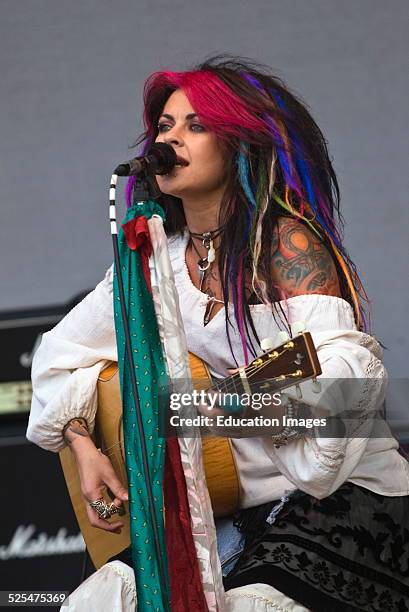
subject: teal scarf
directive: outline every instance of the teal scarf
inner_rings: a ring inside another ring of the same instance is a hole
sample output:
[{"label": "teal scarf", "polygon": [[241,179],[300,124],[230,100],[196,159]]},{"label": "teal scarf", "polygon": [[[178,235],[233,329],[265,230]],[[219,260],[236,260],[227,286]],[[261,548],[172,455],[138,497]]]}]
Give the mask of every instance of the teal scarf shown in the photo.
[{"label": "teal scarf", "polygon": [[163,484],[166,440],[159,436],[160,422],[168,407],[168,378],[159,335],[153,301],[150,291],[149,271],[147,266],[150,244],[146,221],[154,214],[164,217],[163,209],[154,201],[149,201],[142,204],[134,204],[128,211],[118,237],[121,266],[137,384],[148,456],[150,479],[152,484],[162,556],[166,570],[165,583],[161,583],[156,553],[141,451],[141,446],[136,421],[136,415],[127,360],[125,358],[125,339],[119,297],[118,279],[116,269],[114,276],[114,311],[123,409],[126,462],[129,486],[129,500],[132,553],[138,600],[138,612],[164,611],[164,602],[170,601],[163,514]]}]

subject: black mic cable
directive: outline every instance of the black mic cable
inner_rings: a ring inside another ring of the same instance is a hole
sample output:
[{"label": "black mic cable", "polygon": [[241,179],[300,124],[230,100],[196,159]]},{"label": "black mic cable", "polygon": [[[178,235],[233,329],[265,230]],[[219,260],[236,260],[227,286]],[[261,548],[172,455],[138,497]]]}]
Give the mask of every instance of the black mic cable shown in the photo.
[{"label": "black mic cable", "polygon": [[[118,233],[116,218],[116,188],[118,176],[128,176],[141,172],[145,174],[152,171],[157,174],[165,174],[170,171],[176,162],[176,154],[172,146],[162,143],[155,143],[146,156],[133,159],[126,163],[118,166],[111,177],[109,193],[109,215],[114,254],[114,258],[117,275],[122,319],[124,330],[126,350],[125,350],[130,376],[135,408],[137,427],[139,434],[143,468],[147,491],[149,511],[151,518],[160,581],[162,586],[162,594],[166,593],[166,571],[161,549],[158,528],[157,529],[158,518],[156,513],[148,460],[148,455],[144,433],[142,416],[136,378],[129,326],[126,307],[123,280],[119,254]],[[169,611],[168,603],[163,601],[164,610]]]}]

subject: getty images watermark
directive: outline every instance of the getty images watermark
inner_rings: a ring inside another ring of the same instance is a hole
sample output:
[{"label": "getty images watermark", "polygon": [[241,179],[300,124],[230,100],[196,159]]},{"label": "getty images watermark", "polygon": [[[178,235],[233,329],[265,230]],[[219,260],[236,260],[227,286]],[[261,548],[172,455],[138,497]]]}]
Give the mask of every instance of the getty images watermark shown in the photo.
[{"label": "getty images watermark", "polygon": [[[170,415],[169,420],[170,427],[200,427],[209,428],[216,427],[220,428],[243,427],[304,427],[308,429],[314,427],[326,427],[326,418],[305,418],[291,417],[284,412],[286,406],[290,401],[289,397],[279,391],[273,394],[260,392],[250,393],[211,392],[203,390],[195,390],[190,393],[171,393],[169,407],[175,413]],[[257,414],[257,412],[281,407],[283,413],[278,416],[270,414]],[[205,414],[217,410],[222,410],[223,414]],[[185,414],[184,408],[193,409],[194,413]]]},{"label": "getty images watermark", "polygon": [[241,380],[238,386],[223,388],[223,381],[209,389],[202,388],[208,381],[193,380],[195,390],[191,390],[192,381],[181,379],[174,380],[170,389],[164,389],[160,402],[159,435],[191,437],[211,435],[226,437],[251,437],[275,435],[285,428],[295,429],[298,433],[316,437],[333,439],[360,438],[393,438],[395,430],[409,431],[409,422],[406,409],[409,385],[405,378],[403,389],[404,411],[398,412],[396,402],[399,389],[396,380],[389,380],[389,389],[395,392],[393,403],[385,399],[386,380],[381,378],[342,378],[332,379],[319,377],[319,389],[308,380],[277,390],[276,382],[268,379],[251,385],[249,394]]}]

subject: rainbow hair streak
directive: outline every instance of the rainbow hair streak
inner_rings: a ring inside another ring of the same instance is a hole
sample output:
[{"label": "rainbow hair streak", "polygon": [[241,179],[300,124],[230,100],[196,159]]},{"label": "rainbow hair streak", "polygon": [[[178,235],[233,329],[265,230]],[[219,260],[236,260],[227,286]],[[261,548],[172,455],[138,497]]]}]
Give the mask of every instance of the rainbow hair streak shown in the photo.
[{"label": "rainbow hair streak", "polygon": [[[146,81],[144,92],[144,131],[142,155],[148,150],[157,137],[157,121],[166,101],[173,91],[180,89],[184,92],[205,128],[213,132],[230,153],[235,155],[236,179],[242,193],[239,198],[233,195],[228,205],[229,214],[236,209],[238,199],[240,206],[247,204],[242,213],[243,225],[241,234],[229,250],[226,262],[223,290],[226,307],[226,330],[228,318],[229,285],[231,290],[235,318],[240,335],[245,363],[249,363],[249,349],[245,311],[245,279],[246,253],[250,258],[252,269],[252,288],[262,302],[271,306],[266,284],[260,272],[259,264],[263,255],[262,234],[265,221],[273,206],[281,208],[285,214],[304,222],[321,239],[325,238],[331,246],[334,256],[345,279],[354,308],[358,328],[368,328],[361,302],[368,300],[353,263],[344,248],[334,216],[333,202],[327,168],[322,169],[319,163],[312,164],[308,142],[303,132],[298,130],[294,105],[289,104],[285,89],[272,85],[275,79],[257,78],[250,70],[237,70],[233,78],[226,71],[210,68],[206,63],[204,68],[181,72],[162,71],[153,73]],[[126,187],[126,199],[128,206],[132,203],[134,180],[131,176]]]}]

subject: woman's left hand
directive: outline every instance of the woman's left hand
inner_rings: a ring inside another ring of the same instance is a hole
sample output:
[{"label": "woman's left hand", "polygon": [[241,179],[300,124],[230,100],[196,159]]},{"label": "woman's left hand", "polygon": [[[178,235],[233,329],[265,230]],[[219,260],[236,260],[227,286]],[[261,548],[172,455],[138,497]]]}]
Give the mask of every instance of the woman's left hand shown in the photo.
[{"label": "woman's left hand", "polygon": [[[208,404],[205,405],[201,404],[198,409],[201,415],[211,417],[213,425],[209,425],[210,431],[215,435],[234,438],[242,438],[273,435],[280,433],[284,427],[283,422],[283,417],[285,413],[285,409],[284,405],[275,405],[269,404],[262,404],[260,408],[255,408],[251,406],[244,406],[242,410],[234,411],[226,409],[217,404],[212,407]],[[207,391],[210,397],[219,395],[217,391]],[[237,373],[239,369],[228,369],[229,375]],[[228,417],[233,417],[233,422],[229,423],[226,419]],[[238,419],[243,423],[238,425]],[[274,418],[274,424],[270,423]]]}]

